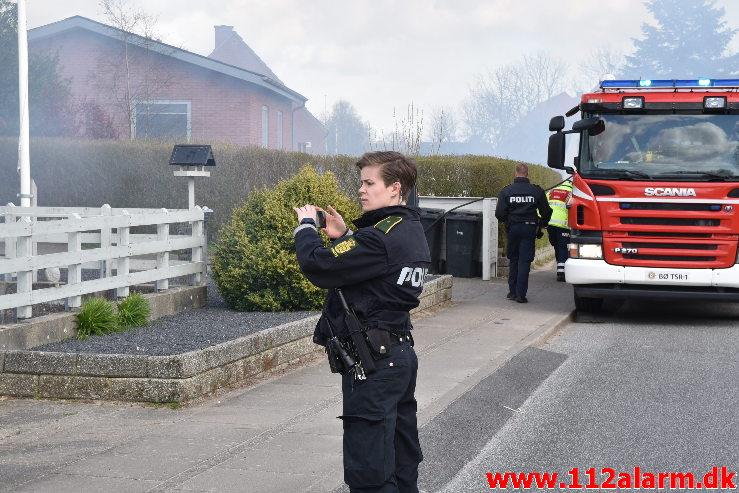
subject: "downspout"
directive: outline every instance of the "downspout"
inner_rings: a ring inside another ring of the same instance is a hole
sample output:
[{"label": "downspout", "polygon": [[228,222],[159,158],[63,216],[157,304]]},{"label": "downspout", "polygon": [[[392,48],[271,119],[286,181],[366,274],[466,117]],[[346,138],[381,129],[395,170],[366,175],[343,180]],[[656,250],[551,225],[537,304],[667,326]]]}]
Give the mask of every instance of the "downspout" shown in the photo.
[{"label": "downspout", "polygon": [[305,108],[305,102],[304,102],[299,106],[297,107],[292,109],[291,116],[291,141],[292,151],[295,152],[295,123],[294,125],[295,119],[295,112],[298,110]]}]

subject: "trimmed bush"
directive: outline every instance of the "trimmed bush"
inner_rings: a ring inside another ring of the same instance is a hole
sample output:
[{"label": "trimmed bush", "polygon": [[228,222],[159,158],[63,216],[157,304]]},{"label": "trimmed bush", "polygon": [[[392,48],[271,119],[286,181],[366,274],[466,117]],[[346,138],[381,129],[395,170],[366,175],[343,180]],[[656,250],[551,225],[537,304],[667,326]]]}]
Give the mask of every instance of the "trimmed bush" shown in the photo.
[{"label": "trimmed bush", "polygon": [[140,293],[134,292],[127,297],[118,304],[118,323],[121,330],[127,329],[133,327],[141,327],[147,324],[151,310],[148,300]]},{"label": "trimmed bush", "polygon": [[102,298],[92,298],[85,301],[82,306],[80,313],[76,315],[78,327],[77,339],[86,339],[91,335],[101,335],[117,331],[119,327],[114,305],[110,302]]},{"label": "trimmed bush", "polygon": [[[319,309],[324,297],[324,291],[311,284],[300,271],[295,254],[295,247],[292,232],[297,223],[293,207],[311,204],[325,208],[331,204],[344,218],[347,223],[361,214],[358,204],[339,191],[335,175],[330,172],[318,173],[312,166],[306,166],[292,177],[281,181],[271,190],[264,188],[252,192],[244,205],[235,209],[229,222],[222,227],[214,250],[212,275],[228,307],[242,311],[286,311]],[[330,244],[327,236],[324,244]]]}]

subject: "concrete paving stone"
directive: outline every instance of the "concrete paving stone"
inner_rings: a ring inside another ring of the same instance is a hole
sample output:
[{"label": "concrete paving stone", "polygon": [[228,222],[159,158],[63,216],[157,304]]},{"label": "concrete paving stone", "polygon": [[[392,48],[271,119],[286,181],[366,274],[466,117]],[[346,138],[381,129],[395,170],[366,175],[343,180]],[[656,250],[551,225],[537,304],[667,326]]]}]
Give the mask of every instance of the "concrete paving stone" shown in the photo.
[{"label": "concrete paving stone", "polygon": [[284,377],[274,382],[278,384],[302,385],[307,384],[319,386],[324,386],[334,388],[340,391],[341,379],[338,374],[332,374],[329,369],[328,363],[325,358],[320,358],[318,361],[297,369]]},{"label": "concrete paving stone", "polygon": [[297,415],[300,412],[292,409],[268,408],[256,408],[240,407],[236,409],[230,407],[225,409],[211,410],[206,414],[193,414],[190,420],[194,422],[204,423],[223,424],[241,425],[251,427],[272,427]]},{"label": "concrete paving stone", "polygon": [[197,461],[208,459],[223,451],[249,440],[258,434],[258,430],[253,428],[245,428],[237,429],[230,426],[224,433],[210,427],[201,426],[198,433],[189,432],[185,437],[179,426],[174,426],[166,431],[162,431],[155,435],[147,435],[115,448],[110,452],[120,455],[155,455],[171,459],[193,459]]},{"label": "concrete paving stone", "polygon": [[112,378],[108,380],[109,390],[108,394],[110,399],[126,401],[165,402],[178,402],[183,400],[182,395],[183,381],[172,379],[132,378]]},{"label": "concrete paving stone", "polygon": [[5,354],[4,369],[5,372],[17,373],[40,374],[69,375],[74,375],[76,367],[77,354],[71,353],[64,353],[33,351],[10,351]]},{"label": "concrete paving stone", "polygon": [[135,377],[142,378],[147,378],[148,361],[149,357],[141,355],[109,354],[85,354],[83,353],[78,355],[77,364],[77,374],[87,376]]},{"label": "concrete paving stone", "polygon": [[[31,464],[20,461],[8,461],[4,460],[0,462],[0,477],[4,483],[16,486],[43,475],[47,471],[45,465],[37,464]],[[6,491],[16,491],[12,488]]]},{"label": "concrete paving stone", "polygon": [[[60,440],[52,438],[48,440],[29,443],[16,444],[8,455],[13,461],[31,464],[46,463],[59,465],[70,464],[93,454],[103,452],[111,446],[106,443],[105,439],[99,436],[91,436],[86,438],[64,439]],[[0,455],[3,460],[7,458]]]},{"label": "concrete paving stone", "polygon": [[[312,435],[301,433],[284,433],[266,442],[261,443],[252,448],[242,451],[236,456],[222,463],[219,467],[231,469],[263,471],[268,472],[312,475],[320,472],[329,461],[340,465],[342,454],[342,437],[329,435]],[[310,454],[310,460],[306,460],[306,454]]]},{"label": "concrete paving stone", "polygon": [[86,459],[59,469],[58,473],[76,476],[93,476],[107,478],[117,478],[155,480],[165,480],[195,465],[197,461],[192,458],[181,459],[174,461],[169,458],[156,455],[148,455],[143,452],[139,454],[121,455],[110,452],[106,452]]},{"label": "concrete paving stone", "polygon": [[172,356],[150,356],[147,361],[147,375],[151,378],[185,378],[185,370],[183,366],[183,360],[182,355],[176,355]]},{"label": "concrete paving stone", "polygon": [[38,391],[38,376],[25,374],[0,373],[0,395],[6,395],[18,397],[33,397],[37,395]]},{"label": "concrete paving stone", "polygon": [[145,492],[157,484],[157,481],[138,479],[117,478],[56,474],[52,474],[42,479],[28,483],[14,490],[18,492],[51,493],[109,492],[123,492],[130,493]]},{"label": "concrete paving stone", "polygon": [[315,481],[315,476],[286,472],[280,473],[261,471],[232,469],[217,467],[206,471],[184,482],[176,488],[181,491],[202,491],[224,493],[242,493],[249,491],[264,493],[273,492],[297,492],[304,491],[305,487]]},{"label": "concrete paving stone", "polygon": [[332,398],[336,395],[335,389],[331,387],[313,385],[309,384],[303,385],[299,385],[282,383],[282,384],[269,382],[256,388],[245,394],[239,399],[240,403],[248,407],[261,408],[259,407],[271,408],[276,407],[290,409],[301,409],[304,402],[308,399],[319,401]]},{"label": "concrete paving stone", "polygon": [[87,377],[56,375],[39,375],[39,395],[44,398],[81,399],[110,399],[111,384],[110,379],[103,377]]},{"label": "concrete paving stone", "polygon": [[0,351],[0,372],[1,374],[4,370],[4,367],[5,351]]},{"label": "concrete paving stone", "polygon": [[310,419],[298,425],[291,427],[291,431],[298,432],[308,435],[327,435],[340,437],[343,436],[343,429],[342,422],[338,417],[341,413],[341,404],[339,403],[332,407],[324,413],[315,415]]}]

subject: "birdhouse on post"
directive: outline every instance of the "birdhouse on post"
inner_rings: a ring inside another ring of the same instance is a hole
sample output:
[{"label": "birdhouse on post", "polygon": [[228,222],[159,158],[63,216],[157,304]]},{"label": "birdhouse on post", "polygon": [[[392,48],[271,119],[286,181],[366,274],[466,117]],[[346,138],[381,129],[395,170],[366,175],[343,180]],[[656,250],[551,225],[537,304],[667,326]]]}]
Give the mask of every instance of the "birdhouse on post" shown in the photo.
[{"label": "birdhouse on post", "polygon": [[195,208],[195,194],[194,189],[195,177],[210,177],[210,172],[204,170],[204,167],[216,165],[210,145],[175,145],[168,163],[173,166],[178,166],[178,170],[174,171],[174,176],[183,176],[188,177],[188,185],[189,209]]}]

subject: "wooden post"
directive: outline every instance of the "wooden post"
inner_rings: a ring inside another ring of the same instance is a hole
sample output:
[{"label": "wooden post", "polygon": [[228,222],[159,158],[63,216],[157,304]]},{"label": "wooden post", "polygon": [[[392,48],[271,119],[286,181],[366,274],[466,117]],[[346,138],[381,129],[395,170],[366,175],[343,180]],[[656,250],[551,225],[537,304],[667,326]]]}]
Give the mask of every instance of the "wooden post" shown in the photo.
[{"label": "wooden post", "polygon": [[[111,245],[112,231],[110,227],[101,228],[100,237],[100,247],[103,251],[107,251]],[[104,278],[111,277],[112,273],[112,259],[105,259],[100,261],[100,278]],[[112,216],[112,210],[109,204],[104,204],[101,208],[101,217]]]},{"label": "wooden post", "polygon": [[[16,293],[32,293],[32,286],[33,270],[17,271],[17,288]],[[17,256],[29,259],[29,265],[32,254],[32,246],[33,230],[32,228],[30,236],[19,236],[16,241],[17,249]],[[23,319],[32,318],[32,304],[17,307],[17,319]],[[20,222],[30,225],[33,223],[30,218],[25,216],[21,218]]]},{"label": "wooden post", "polygon": [[[117,277],[127,277],[129,273],[130,263],[130,252],[124,257],[119,257],[117,260]],[[123,246],[128,247],[130,244],[130,235],[129,237],[130,227],[118,227],[118,246]],[[129,285],[117,289],[117,296],[121,298],[129,296]],[[120,215],[129,216],[128,224],[130,224],[130,214],[125,210],[123,210]]]},{"label": "wooden post", "polygon": [[[68,265],[68,277],[67,284],[71,286],[80,284],[82,280],[81,274],[82,270],[82,264],[80,263]],[[82,250],[81,243],[81,232],[68,233],[68,252],[79,252]],[[67,300],[67,308],[77,308],[81,306],[81,296],[70,296]],[[71,215],[70,220],[81,220],[81,216],[75,213]]]},{"label": "wooden post", "polygon": [[[191,233],[193,238],[200,238],[205,245],[204,232],[204,221],[202,220],[192,222]],[[192,250],[191,261],[194,263],[203,262],[203,247],[193,247]],[[205,278],[205,264],[203,264],[203,270],[199,273],[193,274],[191,280],[191,285],[197,286],[201,284]],[[196,206],[195,209],[202,212],[201,208]]]},{"label": "wooden post", "polygon": [[[16,243],[15,238],[5,238],[5,258],[11,259],[16,257]],[[17,217],[15,212],[16,206],[12,203],[7,203],[7,211],[4,215],[6,225],[7,224],[11,224],[17,222]],[[14,273],[6,273],[4,275],[5,281],[12,282]]]},{"label": "wooden post", "polygon": [[[37,207],[37,194],[38,192],[35,180],[31,179],[31,192],[32,196],[31,201],[31,207]],[[32,240],[32,256],[38,256],[38,243],[36,240]],[[38,271],[34,269],[32,273],[32,279],[33,283],[38,282]],[[29,216],[32,222],[37,222],[37,217],[33,215]]]},{"label": "wooden post", "polygon": [[[165,270],[169,268],[169,251],[163,251],[158,253],[157,254],[157,269]],[[157,224],[157,237],[158,241],[169,241],[169,223]],[[164,291],[168,289],[168,278],[156,280],[156,291]],[[163,208],[161,212],[168,213],[167,209]]]}]

